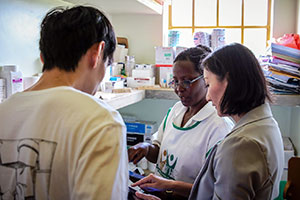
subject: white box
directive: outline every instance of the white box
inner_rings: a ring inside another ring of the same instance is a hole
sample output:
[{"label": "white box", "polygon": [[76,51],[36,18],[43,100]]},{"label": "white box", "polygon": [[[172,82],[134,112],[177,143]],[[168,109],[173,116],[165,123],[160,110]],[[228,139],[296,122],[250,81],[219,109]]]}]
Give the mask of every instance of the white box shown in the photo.
[{"label": "white box", "polygon": [[125,62],[125,56],[127,55],[128,51],[127,47],[126,49],[124,45],[119,45],[119,43],[116,47],[116,49],[113,55],[115,63],[116,62]]},{"label": "white box", "polygon": [[145,86],[154,86],[155,84],[155,77],[149,77],[141,78],[127,77],[127,86],[129,87],[136,88],[134,87]]},{"label": "white box", "polygon": [[154,69],[152,68],[148,69],[136,69],[132,70],[132,77],[134,78],[138,78],[153,77],[154,75]]},{"label": "white box", "polygon": [[174,55],[175,55],[173,47],[155,47],[155,62],[156,66],[172,66],[173,64],[174,59]]},{"label": "white box", "polygon": [[124,88],[124,81],[122,80],[118,81],[109,81],[105,82],[105,92],[112,92],[113,89],[119,89]]},{"label": "white box", "polygon": [[173,76],[173,68],[172,66],[170,67],[159,67],[159,83],[161,87],[168,87],[169,82],[172,80]]}]

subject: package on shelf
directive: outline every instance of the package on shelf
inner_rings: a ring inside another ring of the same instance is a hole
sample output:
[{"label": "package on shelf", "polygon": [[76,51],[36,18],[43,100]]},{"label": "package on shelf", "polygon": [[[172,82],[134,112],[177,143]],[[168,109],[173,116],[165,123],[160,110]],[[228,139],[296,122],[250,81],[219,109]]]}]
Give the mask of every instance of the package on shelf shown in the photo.
[{"label": "package on shelf", "polygon": [[[113,89],[120,89],[124,88],[124,80],[122,80],[118,77],[115,78],[117,79],[112,79],[108,81],[107,81],[104,83],[105,87],[104,91],[107,92],[112,92]],[[113,78],[112,76],[111,78]]]},{"label": "package on shelf", "polygon": [[[159,78],[159,83],[161,86],[162,87],[168,87],[169,84],[168,84],[171,79],[173,78],[173,74],[172,69],[173,63],[175,56],[175,52],[173,47],[155,47],[155,63],[156,67],[159,67],[159,74],[158,72]],[[179,48],[178,47],[178,51],[183,49]]]},{"label": "package on shelf", "polygon": [[150,78],[154,77],[154,69],[153,65],[145,64],[136,64],[135,67],[136,68],[132,70],[132,77],[135,78],[147,78],[151,77]]},{"label": "package on shelf", "polygon": [[15,93],[23,91],[23,76],[21,71],[19,71],[19,69],[17,65],[5,65],[0,67],[0,77],[1,79],[5,79],[5,85],[6,91],[5,98],[11,97],[10,96]]},{"label": "package on shelf", "polygon": [[142,86],[154,86],[155,84],[155,77],[149,77],[141,78],[127,77],[127,86],[130,87],[134,88]]},{"label": "package on shelf", "polygon": [[174,48],[172,47],[165,47],[157,46],[159,47],[155,47],[155,62],[156,66],[171,66],[173,65],[173,61],[175,56]]},{"label": "package on shelf", "polygon": [[138,120],[136,121],[125,121],[125,123],[127,130],[127,144],[130,146],[134,145],[141,142],[151,142],[151,138],[153,134],[157,131],[157,123],[152,121],[144,121]]},{"label": "package on shelf", "polygon": [[166,67],[168,66],[160,66],[159,69],[159,82],[160,86],[165,88],[169,87],[169,84],[173,78],[173,68],[172,66]]},{"label": "package on shelf", "polygon": [[295,156],[295,150],[293,145],[289,137],[281,137],[283,138],[284,150],[284,168],[281,180],[286,181],[287,181],[288,165],[288,163],[289,159]]},{"label": "package on shelf", "polygon": [[122,45],[119,45],[119,43],[116,47],[116,49],[113,56],[114,57],[114,61],[117,62],[125,62],[125,57],[126,57],[128,53],[128,49],[124,47],[126,46]]}]

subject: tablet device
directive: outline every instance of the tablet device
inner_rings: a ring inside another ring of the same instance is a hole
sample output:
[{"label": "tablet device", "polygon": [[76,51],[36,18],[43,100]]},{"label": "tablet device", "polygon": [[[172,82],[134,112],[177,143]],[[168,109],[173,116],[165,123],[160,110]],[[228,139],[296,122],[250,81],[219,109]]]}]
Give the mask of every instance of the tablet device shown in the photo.
[{"label": "tablet device", "polygon": [[[133,183],[134,181],[134,183],[143,178],[144,178],[144,176],[131,171],[129,171],[129,178]],[[164,190],[160,189],[149,187],[145,187],[147,188],[143,188],[141,189],[147,193],[151,193],[163,191]]]}]

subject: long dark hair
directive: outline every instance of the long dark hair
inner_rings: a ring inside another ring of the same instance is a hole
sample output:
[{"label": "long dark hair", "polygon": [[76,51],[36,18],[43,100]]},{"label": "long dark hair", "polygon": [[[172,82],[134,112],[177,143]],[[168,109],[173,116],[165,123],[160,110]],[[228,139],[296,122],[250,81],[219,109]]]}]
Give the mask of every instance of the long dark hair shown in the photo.
[{"label": "long dark hair", "polygon": [[220,107],[223,114],[233,115],[238,114],[238,115],[246,113],[256,107],[265,103],[266,98],[271,101],[265,78],[260,65],[253,53],[246,47],[237,43],[233,43],[217,50],[205,58],[202,64],[203,67],[217,76],[220,82],[227,78],[228,84],[221,102]]}]

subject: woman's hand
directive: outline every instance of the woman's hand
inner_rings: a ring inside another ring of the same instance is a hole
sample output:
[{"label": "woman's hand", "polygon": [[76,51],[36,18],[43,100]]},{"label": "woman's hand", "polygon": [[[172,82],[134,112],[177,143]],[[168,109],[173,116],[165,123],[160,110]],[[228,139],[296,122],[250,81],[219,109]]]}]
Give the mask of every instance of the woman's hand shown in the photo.
[{"label": "woman's hand", "polygon": [[134,162],[132,163],[137,164],[143,157],[147,156],[149,149],[149,147],[151,144],[143,142],[144,143],[140,143],[128,149],[128,156],[129,162]]},{"label": "woman's hand", "polygon": [[137,192],[135,194],[139,199],[148,200],[159,200],[161,199],[153,195],[145,194]]},{"label": "woman's hand", "polygon": [[131,185],[134,186],[132,187],[138,186],[142,188],[142,189],[145,188],[150,187],[163,190],[173,189],[172,186],[174,181],[173,180],[169,180],[155,175],[153,174],[151,174],[146,177],[138,181]]}]

